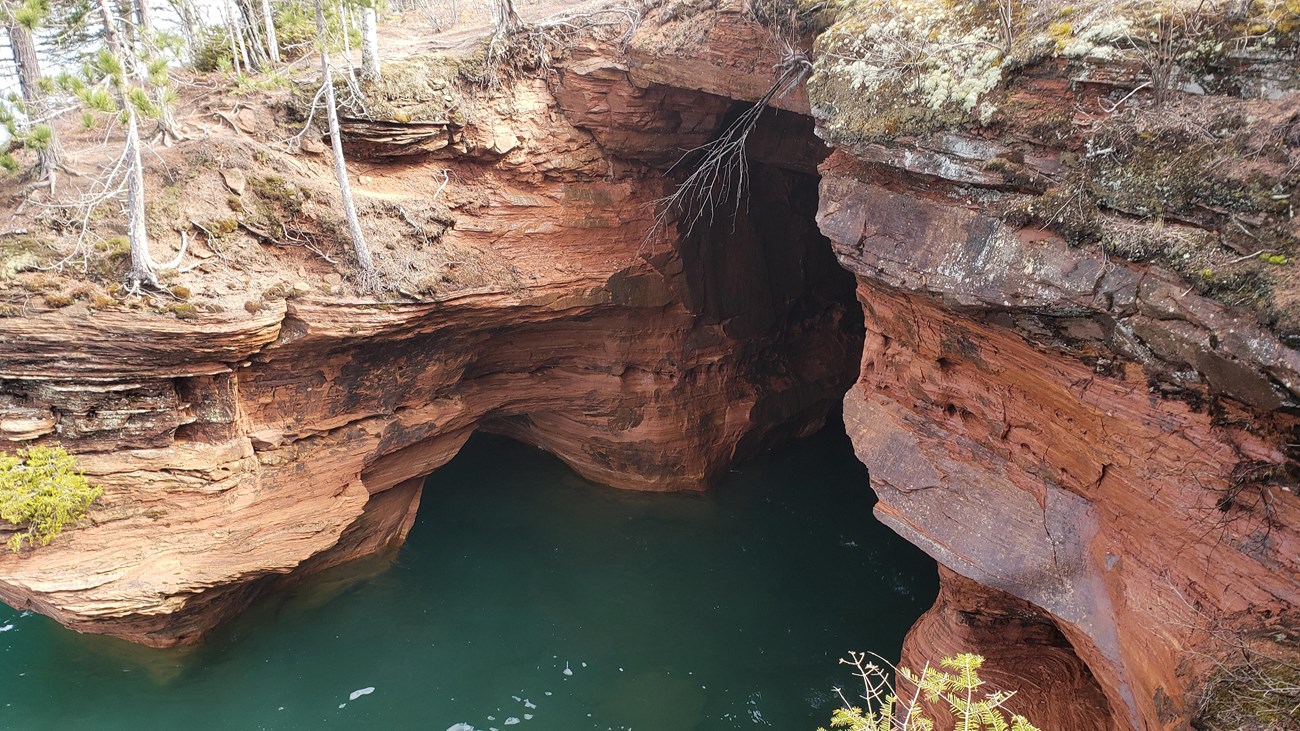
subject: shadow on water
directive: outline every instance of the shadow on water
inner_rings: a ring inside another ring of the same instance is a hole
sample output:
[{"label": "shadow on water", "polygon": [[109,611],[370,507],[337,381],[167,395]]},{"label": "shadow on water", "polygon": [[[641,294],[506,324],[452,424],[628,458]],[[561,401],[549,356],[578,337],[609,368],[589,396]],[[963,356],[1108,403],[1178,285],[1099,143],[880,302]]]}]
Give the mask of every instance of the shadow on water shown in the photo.
[{"label": "shadow on water", "polygon": [[0,729],[313,729],[320,728],[469,729],[639,729],[677,731],[763,727],[810,730],[827,721],[834,702],[830,688],[850,681],[836,661],[850,648],[896,655],[907,627],[932,603],[937,587],[933,561],[871,518],[866,470],[855,460],[842,427],[837,426],[740,467],[713,491],[699,494],[646,494],[619,491],[587,483],[544,452],[500,438],[476,435],[456,459],[428,479],[417,522],[399,555],[342,566],[262,602],[194,649],[152,650],[105,638],[74,635],[42,617],[0,609]]}]

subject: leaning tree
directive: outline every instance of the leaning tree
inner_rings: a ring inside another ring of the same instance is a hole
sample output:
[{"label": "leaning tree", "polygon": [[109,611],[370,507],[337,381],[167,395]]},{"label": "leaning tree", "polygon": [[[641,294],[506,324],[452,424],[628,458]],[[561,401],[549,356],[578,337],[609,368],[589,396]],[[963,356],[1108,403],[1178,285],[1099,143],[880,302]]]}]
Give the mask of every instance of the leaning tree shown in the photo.
[{"label": "leaning tree", "polygon": [[360,224],[348,177],[341,141],[340,128],[333,81],[322,0],[316,0],[315,4],[323,89],[336,178],[340,190],[345,215],[353,245],[354,252],[365,283],[372,284],[376,273],[374,262],[366,243]]}]

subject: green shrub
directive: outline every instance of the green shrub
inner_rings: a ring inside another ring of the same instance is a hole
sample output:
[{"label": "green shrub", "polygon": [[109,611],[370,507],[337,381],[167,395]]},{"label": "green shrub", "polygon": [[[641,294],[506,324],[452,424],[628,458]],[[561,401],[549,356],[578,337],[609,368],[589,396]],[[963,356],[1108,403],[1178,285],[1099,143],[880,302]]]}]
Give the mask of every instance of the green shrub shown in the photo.
[{"label": "green shrub", "polygon": [[192,51],[192,64],[194,69],[201,72],[210,72],[228,70],[232,65],[232,49],[228,32],[225,27],[209,27],[204,29],[200,37],[196,39]]},{"label": "green shrub", "polygon": [[941,659],[939,668],[927,666],[919,676],[906,668],[897,669],[898,678],[892,683],[886,670],[868,661],[866,653],[851,653],[841,663],[853,666],[864,687],[861,699],[865,701],[865,708],[855,706],[840,692],[845,705],[833,713],[831,727],[854,731],[935,731],[934,721],[926,717],[919,701],[922,697],[930,704],[944,703],[955,718],[955,729],[966,731],[1040,731],[1024,717],[1017,715],[1006,716],[1003,706],[1015,693],[1004,691],[986,691],[981,688],[985,683],[977,674],[985,659],[971,653]]},{"label": "green shrub", "polygon": [[92,486],[77,467],[75,458],[61,447],[34,446],[11,455],[0,455],[0,518],[17,526],[19,530],[8,540],[8,546],[17,553],[25,543],[46,545],[67,526],[81,520],[89,507],[102,493],[102,488]]}]

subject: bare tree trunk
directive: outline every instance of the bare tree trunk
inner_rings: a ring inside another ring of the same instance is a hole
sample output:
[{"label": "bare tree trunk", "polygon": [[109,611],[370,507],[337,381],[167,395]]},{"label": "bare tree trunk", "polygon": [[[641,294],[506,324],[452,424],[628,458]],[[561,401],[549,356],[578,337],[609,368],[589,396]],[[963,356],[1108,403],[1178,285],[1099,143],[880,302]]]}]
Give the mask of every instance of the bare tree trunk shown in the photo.
[{"label": "bare tree trunk", "polygon": [[518,29],[522,26],[522,21],[515,8],[513,0],[496,0],[495,4],[496,22],[497,33],[512,32]]},{"label": "bare tree trunk", "polygon": [[15,20],[9,7],[5,6],[5,22],[18,74],[21,93],[26,106],[26,111],[29,122],[47,124],[50,130],[49,142],[38,151],[38,179],[48,181],[52,189],[55,183],[55,174],[63,155],[57,132],[51,120],[44,119],[48,109],[40,86],[41,72],[34,38],[31,30]]},{"label": "bare tree trunk", "polygon": [[[160,136],[164,145],[169,145],[173,142],[185,139],[167,102],[164,90],[152,82],[139,58],[133,58],[136,75],[142,87],[152,93],[153,99],[159,110],[158,129],[156,135]],[[158,51],[148,0],[134,0],[134,12],[137,24],[136,37],[140,42],[136,52],[146,57]]]},{"label": "bare tree trunk", "polygon": [[[127,98],[123,87],[126,82],[124,77],[116,90],[119,109],[128,115],[124,155],[127,165],[127,195],[128,237],[130,246],[131,264],[128,277],[133,286],[149,285],[156,288],[158,283],[150,253],[145,218],[143,170],[140,149],[137,115],[134,107]],[[116,31],[113,15],[107,0],[99,0],[99,7],[104,26],[106,44],[125,70],[129,65],[123,54],[124,49]]]},{"label": "bare tree trunk", "polygon": [[250,74],[255,68],[249,53],[248,48],[243,31],[243,16],[236,4],[232,16],[232,25],[239,50],[242,55],[245,71]]},{"label": "bare tree trunk", "polygon": [[328,50],[326,42],[326,28],[323,11],[322,0],[316,0],[316,20],[320,45],[322,76],[335,172],[351,237],[356,258],[364,278],[373,279],[375,272],[373,260],[366,244],[360,225],[349,183],[341,141],[338,117]]},{"label": "bare tree trunk", "polygon": [[100,11],[102,22],[104,26],[105,42],[109,50],[120,62],[124,62],[123,49],[117,30],[115,18],[107,0],[99,0],[98,4]]},{"label": "bare tree trunk", "polygon": [[377,11],[373,5],[365,5],[362,11],[363,40],[362,53],[362,73],[364,78],[371,79],[378,79],[381,74],[381,66],[378,47],[377,32]]},{"label": "bare tree trunk", "polygon": [[127,19],[134,18],[134,0],[116,0],[117,13],[114,16],[114,22],[120,25],[120,32],[126,34],[125,42],[131,46],[135,46],[138,40],[136,32],[136,25],[132,22],[127,22]]},{"label": "bare tree trunk", "polygon": [[230,3],[226,2],[222,6],[222,12],[231,46],[232,60],[233,68],[237,78],[242,74],[242,70],[236,38],[235,21],[230,11]]},{"label": "bare tree trunk", "polygon": [[352,26],[347,8],[343,0],[339,0],[339,16],[343,34],[343,44],[346,64],[349,76],[356,80],[351,57],[350,32]]},{"label": "bare tree trunk", "polygon": [[273,64],[278,64],[281,60],[279,52],[273,14],[270,0],[262,0],[261,4],[266,36],[266,45],[270,60]]},{"label": "bare tree trunk", "polygon": [[135,16],[139,34],[143,38],[151,38],[154,31],[151,11],[148,4],[148,0],[135,0]]},{"label": "bare tree trunk", "polygon": [[247,47],[251,65],[260,70],[270,64],[270,54],[263,36],[264,24],[260,22],[258,14],[254,10],[252,3],[247,0],[240,0],[236,5],[242,19],[241,27],[247,38]]},{"label": "bare tree trunk", "polygon": [[128,278],[135,286],[146,285],[157,289],[159,285],[154,269],[155,265],[150,255],[147,230],[145,224],[145,196],[137,117],[134,108],[127,102],[126,109],[128,116],[125,154],[128,162],[127,187],[128,238],[130,242],[130,255],[131,263]]}]

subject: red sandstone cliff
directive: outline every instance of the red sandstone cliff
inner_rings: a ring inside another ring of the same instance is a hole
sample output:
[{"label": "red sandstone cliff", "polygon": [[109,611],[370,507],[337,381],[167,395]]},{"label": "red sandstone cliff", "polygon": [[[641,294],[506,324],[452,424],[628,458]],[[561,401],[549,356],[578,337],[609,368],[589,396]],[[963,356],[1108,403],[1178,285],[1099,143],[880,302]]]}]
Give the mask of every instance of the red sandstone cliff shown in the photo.
[{"label": "red sandstone cliff", "polygon": [[[839,99],[823,88],[812,96],[820,134],[840,149],[822,164],[818,222],[844,266],[856,275],[868,334],[858,382],[845,398],[845,423],[880,498],[877,515],[943,565],[941,598],[910,634],[903,660],[914,666],[965,650],[988,656],[994,682],[1018,692],[1016,707],[1047,729],[1182,729],[1200,708],[1209,679],[1252,647],[1260,658],[1290,658],[1299,637],[1294,606],[1300,591],[1300,503],[1295,495],[1300,364],[1294,329],[1294,275],[1262,266],[1251,255],[1264,239],[1293,247],[1297,230],[1283,201],[1294,191],[1300,154],[1300,97],[1276,88],[1264,102],[1239,89],[1174,99],[1165,111],[1124,113],[1113,101],[1142,88],[1142,71],[1129,61],[1040,62],[1002,84],[992,120],[908,135],[854,136]],[[632,49],[634,79],[713,91],[738,68],[770,68],[777,50],[758,55],[722,13],[685,31],[659,31]],[[1251,57],[1232,61],[1246,84],[1289,83],[1285,57],[1269,64]],[[1217,143],[1187,136],[1186,126],[1231,117]],[[656,55],[665,41],[707,37],[709,50]],[[1232,155],[1250,140],[1273,140],[1277,147],[1245,163]],[[1045,216],[1088,201],[1088,216]],[[1264,296],[1241,283],[1257,275],[1270,282]],[[717,74],[699,73],[696,63],[717,65]],[[1130,133],[1147,142],[1121,147]]]},{"label": "red sandstone cliff", "polygon": [[[360,191],[363,207],[376,200],[419,210],[450,172],[448,225],[428,255],[446,259],[441,280],[428,292],[370,298],[350,295],[319,259],[268,263],[295,278],[260,295],[235,282],[229,295],[193,296],[203,307],[186,316],[66,305],[0,321],[0,431],[12,446],[55,438],[71,449],[105,494],[85,524],[39,550],[0,556],[0,597],[16,607],[37,609],[74,628],[156,645],[190,642],[279,582],[400,543],[414,516],[422,477],[448,461],[476,428],[500,432],[547,448],[590,479],[621,487],[649,490],[701,489],[733,462],[773,441],[816,430],[851,380],[861,345],[861,315],[851,304],[852,283],[815,230],[816,178],[771,166],[754,189],[756,210],[687,238],[651,229],[654,199],[668,189],[661,172],[602,150],[592,132],[616,134],[620,125],[575,128],[562,116],[529,111],[551,102],[545,84],[525,81],[484,104],[463,148],[448,159],[367,167]],[[700,142],[700,129],[715,129],[726,102],[698,106],[696,120],[645,127],[644,117],[629,121],[645,157],[655,136],[673,148]],[[229,183],[233,168],[252,181],[264,174],[228,135],[204,142]],[[603,72],[570,75],[563,98],[605,93]],[[661,112],[676,91],[651,88],[638,102],[641,115]],[[217,170],[196,171],[192,187],[221,184]],[[283,256],[277,248],[241,241],[248,254]],[[198,292],[212,272],[202,268],[182,282]],[[316,173],[281,179],[280,186],[309,186]],[[491,141],[492,155],[476,153],[474,139]],[[283,167],[322,164],[309,155]],[[180,161],[189,153],[183,144],[168,154]],[[623,77],[621,91],[641,95]]]},{"label": "red sandstone cliff", "polygon": [[[4,323],[1,427],[14,443],[58,434],[108,489],[93,522],[32,555],[0,557],[0,596],[76,627],[163,645],[192,639],[281,579],[400,542],[419,497],[417,478],[447,461],[474,428],[496,430],[547,447],[593,480],[642,489],[696,488],[770,436],[816,425],[857,352],[825,253],[854,275],[867,333],[857,382],[844,398],[845,422],[881,500],[876,514],[943,564],[941,598],[910,634],[905,659],[914,664],[965,649],[990,657],[990,680],[1018,692],[1016,707],[1046,729],[1184,729],[1225,642],[1266,632],[1276,645],[1294,645],[1300,508],[1294,490],[1300,367],[1286,281],[1274,288],[1274,303],[1230,297],[1166,259],[1131,255],[1140,245],[1242,225],[1286,233],[1288,220],[1226,209],[1185,181],[1157,224],[1140,198],[1104,194],[1083,219],[1043,219],[1078,202],[1061,185],[1080,169],[1135,194],[1153,183],[1135,167],[1084,170],[1096,129],[1106,131],[1116,99],[1141,85],[1131,64],[1043,62],[1004,82],[1003,115],[984,125],[866,139],[834,130],[837,112],[803,92],[783,100],[750,142],[761,169],[750,216],[694,237],[665,236],[647,246],[648,202],[668,189],[657,168],[714,134],[736,100],[753,101],[765,91],[782,50],[738,7],[678,21],[647,22],[624,53],[582,46],[542,85],[528,86],[534,111],[554,104],[563,114],[481,121],[476,133],[493,155],[447,162],[479,197],[444,235],[452,247],[475,247],[510,276],[422,301],[374,302],[313,294],[197,321],[58,311]],[[1221,104],[1242,117],[1241,136],[1279,140],[1294,161],[1300,118],[1294,90],[1249,103],[1226,93],[1180,100],[1187,116]],[[1142,163],[1231,187],[1261,173],[1176,149]],[[1221,278],[1246,251],[1207,258]],[[808,114],[839,150],[824,160]],[[1105,246],[1078,234],[1092,226],[1119,233]],[[384,171],[390,186],[419,171]]]}]

